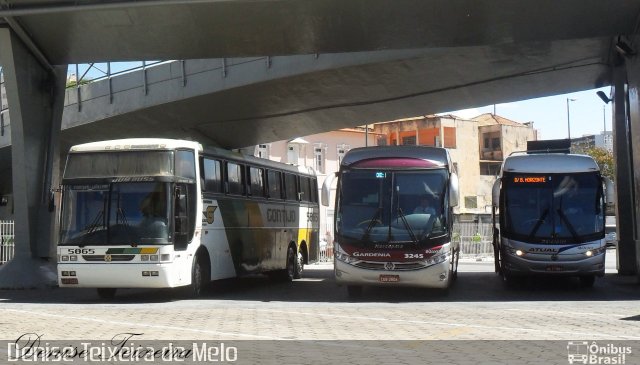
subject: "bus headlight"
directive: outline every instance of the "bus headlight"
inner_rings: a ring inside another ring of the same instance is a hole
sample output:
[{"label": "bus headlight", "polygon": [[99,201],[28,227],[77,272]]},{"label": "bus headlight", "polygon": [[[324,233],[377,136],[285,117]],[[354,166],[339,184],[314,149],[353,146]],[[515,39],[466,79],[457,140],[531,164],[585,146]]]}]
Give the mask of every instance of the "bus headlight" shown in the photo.
[{"label": "bus headlight", "polygon": [[521,250],[516,250],[515,253],[517,256],[523,256],[524,254],[525,253]]},{"label": "bus headlight", "polygon": [[590,250],[589,250],[585,252],[585,254],[588,258],[589,257],[593,256],[593,252]]},{"label": "bus headlight", "polygon": [[357,261],[352,257],[342,250],[337,242],[335,242],[334,245],[334,257],[338,260],[344,262],[348,264],[352,262]]}]

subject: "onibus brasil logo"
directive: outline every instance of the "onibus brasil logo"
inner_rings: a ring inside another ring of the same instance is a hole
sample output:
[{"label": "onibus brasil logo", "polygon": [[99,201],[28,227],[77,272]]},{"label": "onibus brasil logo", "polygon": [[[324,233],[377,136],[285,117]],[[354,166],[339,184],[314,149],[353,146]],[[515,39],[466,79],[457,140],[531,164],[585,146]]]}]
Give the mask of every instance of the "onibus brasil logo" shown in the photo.
[{"label": "onibus brasil logo", "polygon": [[618,346],[611,344],[600,345],[595,341],[590,343],[587,341],[569,341],[567,345],[568,360],[569,364],[625,364],[627,359],[627,355],[631,355],[632,351],[631,347],[627,346]]}]

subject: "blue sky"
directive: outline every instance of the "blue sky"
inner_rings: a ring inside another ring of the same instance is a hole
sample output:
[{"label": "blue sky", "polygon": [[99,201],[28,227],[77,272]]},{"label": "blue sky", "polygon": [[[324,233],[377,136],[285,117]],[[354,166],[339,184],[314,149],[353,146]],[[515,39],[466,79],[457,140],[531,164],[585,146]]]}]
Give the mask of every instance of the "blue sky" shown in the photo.
[{"label": "blue sky", "polygon": [[[599,134],[603,129],[603,123],[606,118],[606,130],[611,131],[611,104],[605,105],[600,98],[596,95],[596,91],[601,90],[610,95],[610,87],[604,88],[510,103],[496,105],[496,114],[517,122],[534,122],[534,126],[539,132],[539,139],[561,139],[567,137],[567,98],[577,100],[569,102],[570,112],[571,136],[578,137],[588,134]],[[445,114],[454,114],[462,118],[472,118],[480,114],[493,112],[493,105],[449,112]],[[87,78],[95,78],[104,77],[107,68],[106,63],[98,63],[87,72]],[[141,66],[142,62],[115,62],[110,65],[113,73]],[[88,68],[89,64],[79,65],[78,74],[83,75]],[[68,73],[75,73],[75,65],[70,65]],[[158,61],[147,61],[147,63],[153,63]],[[603,105],[605,109],[603,116]]]},{"label": "blue sky", "polygon": [[[611,104],[605,104],[595,93],[601,89],[606,95],[610,95],[610,87],[585,91],[522,101],[496,105],[496,114],[517,122],[534,122],[534,128],[538,130],[540,139],[561,139],[567,137],[567,98],[577,100],[569,102],[570,114],[570,129],[572,138],[578,137],[588,134],[599,134],[603,129],[606,119],[606,130],[611,132]],[[463,118],[470,118],[485,113],[493,113],[493,105],[488,106],[449,112]],[[603,105],[605,109],[603,114]]]}]

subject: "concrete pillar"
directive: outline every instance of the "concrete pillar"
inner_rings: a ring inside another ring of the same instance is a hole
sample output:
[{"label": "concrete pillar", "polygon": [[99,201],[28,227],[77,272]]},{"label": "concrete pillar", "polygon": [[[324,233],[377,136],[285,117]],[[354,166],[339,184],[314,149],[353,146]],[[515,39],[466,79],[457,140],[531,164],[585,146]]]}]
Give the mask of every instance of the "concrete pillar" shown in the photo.
[{"label": "concrete pillar", "polygon": [[[631,223],[633,227],[633,235],[635,254],[635,270],[640,282],[640,241],[640,154],[639,156],[640,147],[640,61],[636,55],[626,60],[626,65],[628,89],[629,120],[630,140],[630,144],[633,148],[630,158],[632,188],[633,190],[632,212]],[[635,45],[639,39],[636,38]]]},{"label": "concrete pillar", "polygon": [[[618,244],[617,255],[617,263],[618,273],[622,275],[633,275],[637,272],[636,259],[636,211],[634,193],[633,152],[633,146],[631,142],[631,133],[627,93],[627,68],[622,58],[619,65],[613,68],[613,127],[614,149],[616,168],[616,207]],[[636,119],[635,123],[640,122]]]},{"label": "concrete pillar", "polygon": [[50,260],[52,246],[51,233],[55,214],[49,208],[49,189],[56,183],[52,179],[53,167],[59,155],[58,147],[63,105],[66,67],[53,67],[45,64],[33,55],[11,29],[4,28],[0,30],[0,62],[3,67],[7,95],[11,118],[12,158],[12,172],[15,226],[15,254],[14,259],[0,268],[0,288],[31,288],[54,285],[56,277],[53,266],[54,260]]}]

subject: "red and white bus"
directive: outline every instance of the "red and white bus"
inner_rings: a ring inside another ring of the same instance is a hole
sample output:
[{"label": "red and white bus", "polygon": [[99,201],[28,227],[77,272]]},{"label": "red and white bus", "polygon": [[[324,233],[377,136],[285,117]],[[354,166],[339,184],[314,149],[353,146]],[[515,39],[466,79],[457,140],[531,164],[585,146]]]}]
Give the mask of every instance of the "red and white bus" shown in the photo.
[{"label": "red and white bus", "polygon": [[[343,157],[338,174],[335,205],[334,260],[335,277],[338,284],[346,285],[350,296],[361,295],[363,285],[399,285],[448,289],[456,277],[460,246],[452,242],[452,208],[458,204],[458,178],[452,167],[450,156],[446,149],[416,146],[380,146],[352,149]],[[322,204],[328,205],[331,181],[326,180],[322,192]]]}]

